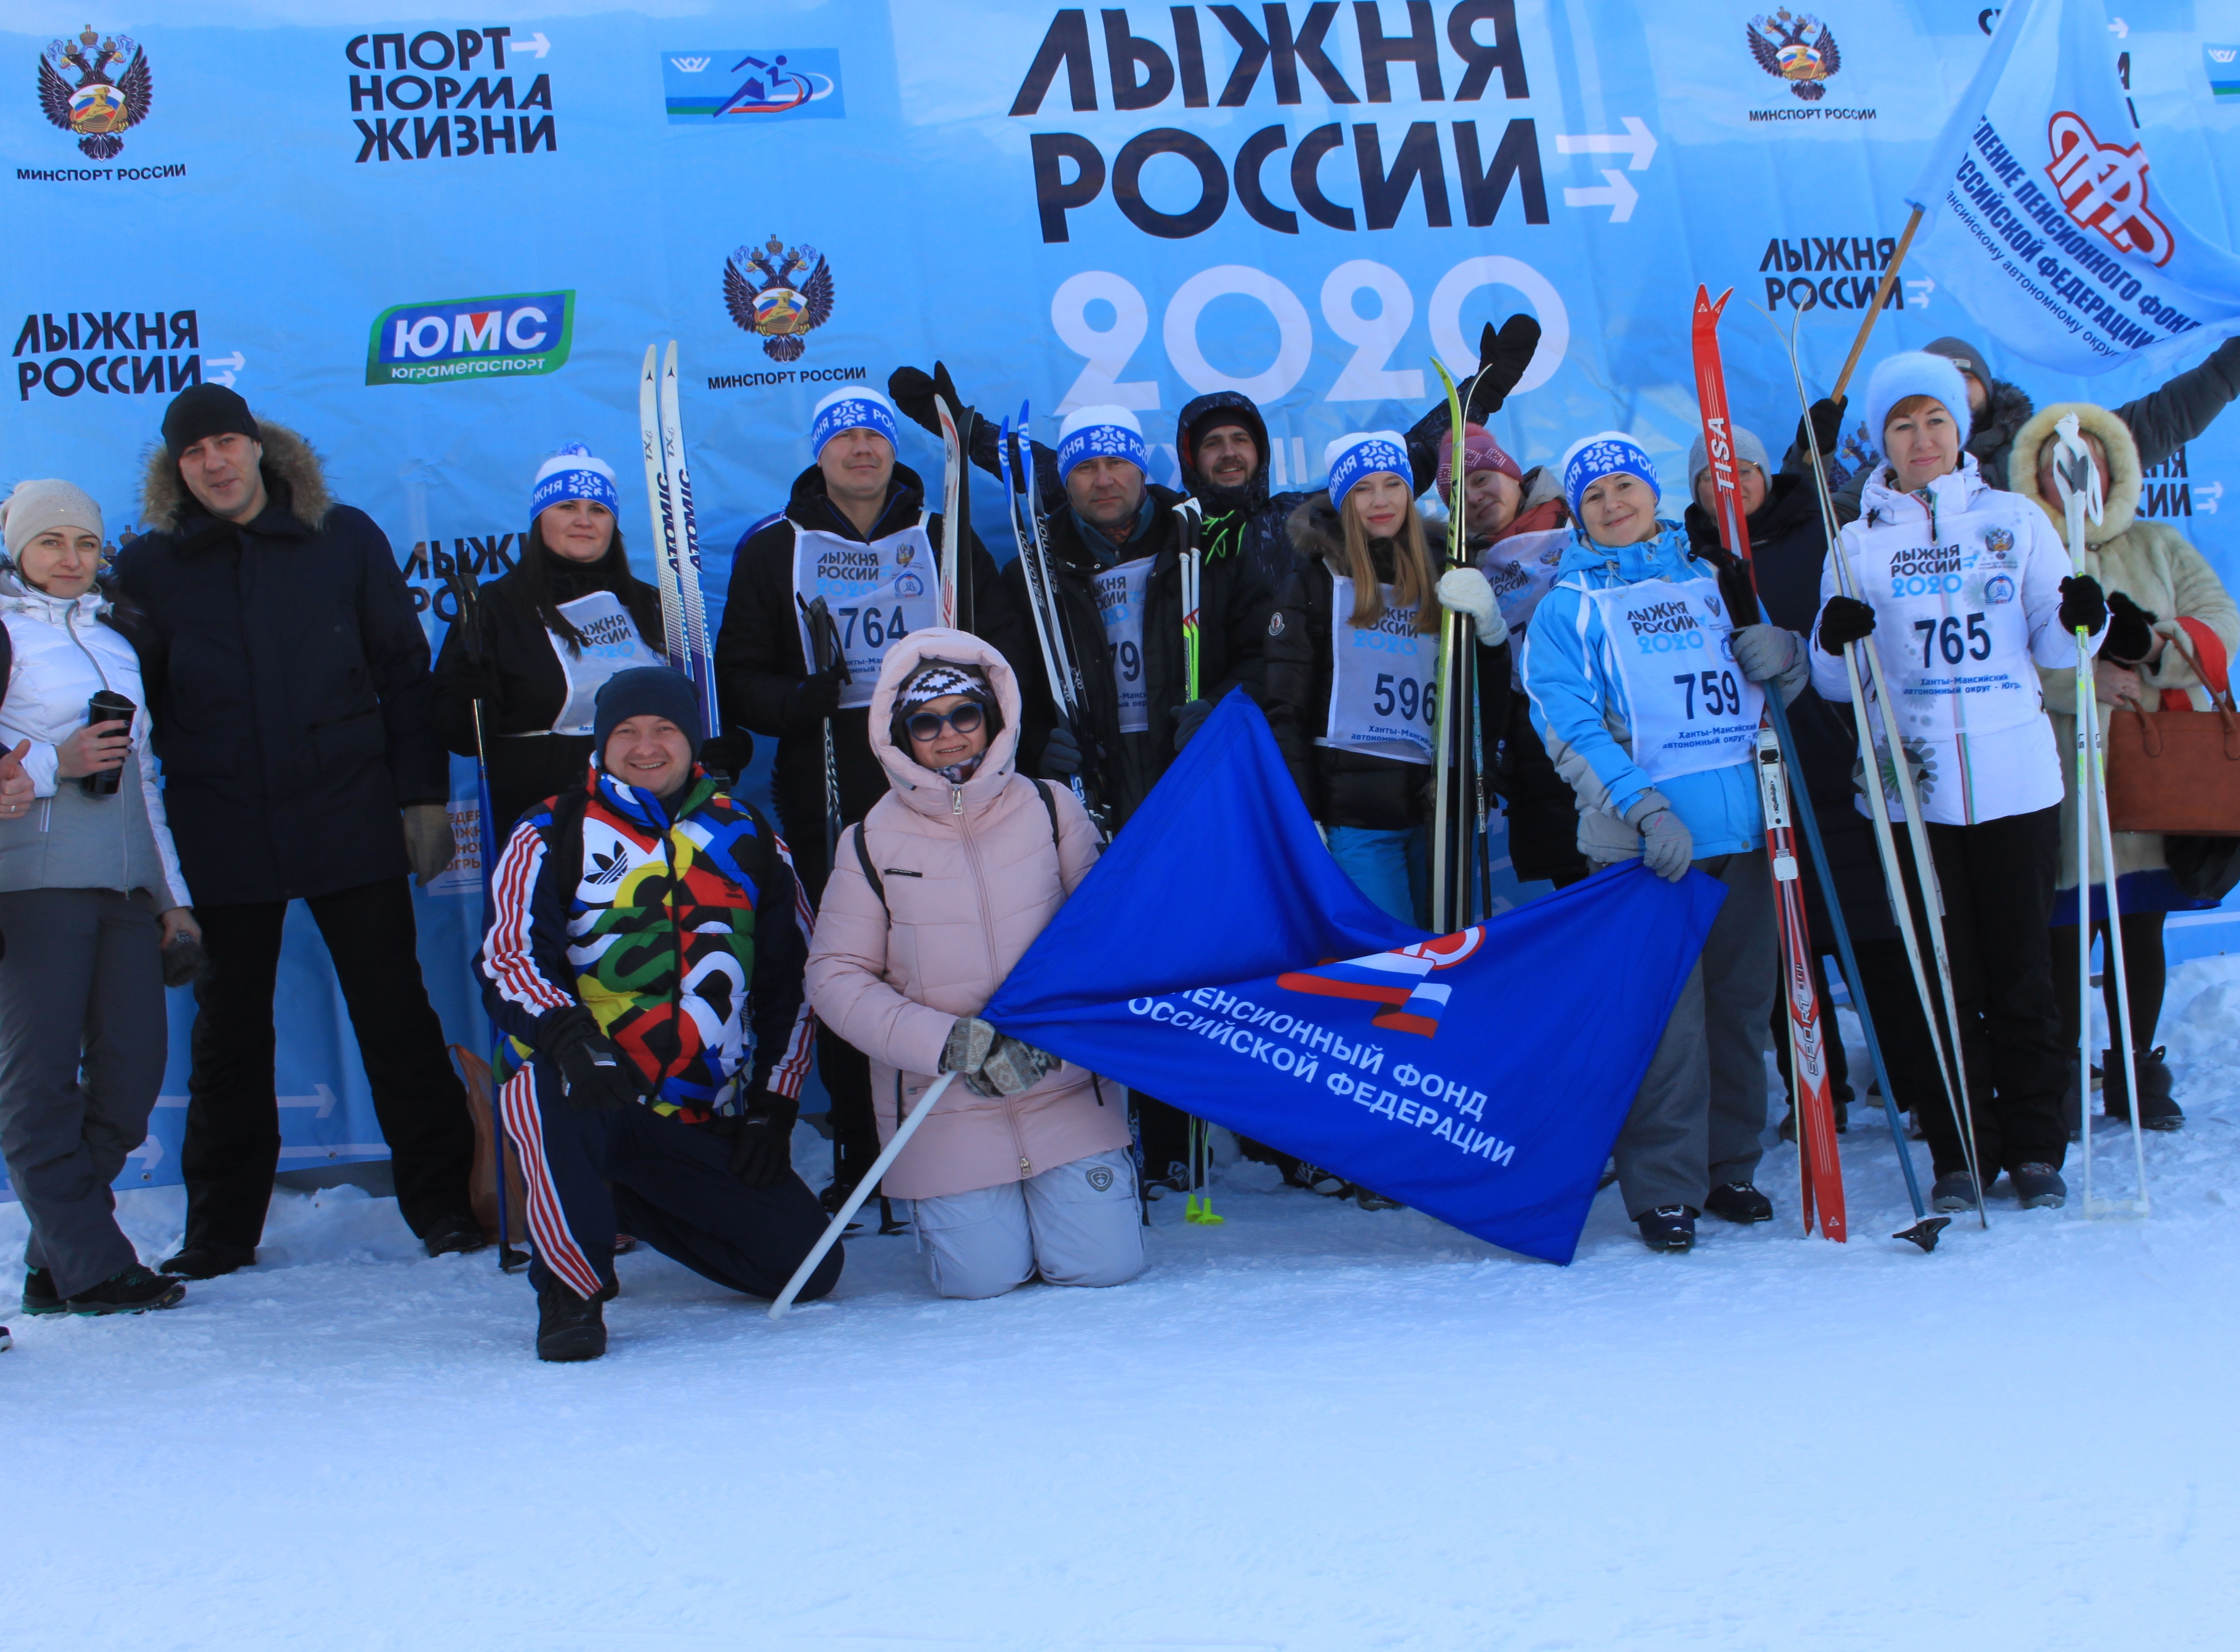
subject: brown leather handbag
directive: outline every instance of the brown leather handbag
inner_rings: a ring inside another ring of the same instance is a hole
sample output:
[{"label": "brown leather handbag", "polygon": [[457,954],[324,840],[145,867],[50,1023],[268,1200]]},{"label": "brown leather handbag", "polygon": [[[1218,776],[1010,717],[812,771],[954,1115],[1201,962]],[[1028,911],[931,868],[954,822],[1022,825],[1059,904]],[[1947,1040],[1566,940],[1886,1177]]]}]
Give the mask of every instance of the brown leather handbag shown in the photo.
[{"label": "brown leather handbag", "polygon": [[2213,631],[2195,619],[2179,621],[2197,669],[2212,698],[2212,709],[2197,710],[2183,696],[2165,691],[2164,709],[2151,712],[2117,710],[2105,714],[2107,803],[2112,830],[2214,836],[2240,834],[2240,718],[2230,688],[2225,649]]}]

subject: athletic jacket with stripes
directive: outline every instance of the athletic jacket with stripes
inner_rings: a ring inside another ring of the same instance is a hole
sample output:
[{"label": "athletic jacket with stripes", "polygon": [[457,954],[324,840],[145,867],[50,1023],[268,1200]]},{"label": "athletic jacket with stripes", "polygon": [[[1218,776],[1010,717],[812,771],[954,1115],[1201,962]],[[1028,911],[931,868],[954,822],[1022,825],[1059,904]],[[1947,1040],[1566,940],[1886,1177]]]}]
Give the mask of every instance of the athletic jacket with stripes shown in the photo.
[{"label": "athletic jacket with stripes", "polygon": [[540,1054],[555,1016],[583,1003],[635,1068],[650,1106],[689,1122],[743,1113],[758,1089],[797,1098],[810,1054],[810,1023],[802,982],[811,921],[784,845],[753,806],[724,793],[697,768],[672,820],[657,797],[593,768],[587,791],[550,800],[518,822],[494,870],[492,921],[477,965],[499,1040],[492,1067],[500,1083]]}]

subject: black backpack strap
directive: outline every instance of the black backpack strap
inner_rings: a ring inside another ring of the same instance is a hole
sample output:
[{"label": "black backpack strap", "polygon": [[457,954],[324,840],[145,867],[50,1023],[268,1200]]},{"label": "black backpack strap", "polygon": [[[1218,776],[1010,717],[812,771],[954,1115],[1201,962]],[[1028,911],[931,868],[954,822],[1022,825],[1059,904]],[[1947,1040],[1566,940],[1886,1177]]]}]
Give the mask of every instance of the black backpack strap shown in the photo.
[{"label": "black backpack strap", "polygon": [[879,900],[883,909],[888,909],[882,879],[872,863],[867,849],[863,823],[860,820],[850,828],[861,872]]},{"label": "black backpack strap", "polygon": [[1037,781],[1033,783],[1043,803],[1050,821],[1054,848],[1059,846],[1061,840],[1061,828],[1055,797],[1053,782]]}]

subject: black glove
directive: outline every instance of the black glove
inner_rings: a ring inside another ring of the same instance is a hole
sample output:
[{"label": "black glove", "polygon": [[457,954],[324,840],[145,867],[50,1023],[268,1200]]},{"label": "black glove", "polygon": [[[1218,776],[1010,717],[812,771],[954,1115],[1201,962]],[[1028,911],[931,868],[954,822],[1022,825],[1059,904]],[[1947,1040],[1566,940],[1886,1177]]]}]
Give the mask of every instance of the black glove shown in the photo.
[{"label": "black glove", "polygon": [[938,434],[939,423],[936,408],[935,382],[930,376],[916,367],[898,367],[889,377],[888,396],[905,416],[930,433]]},{"label": "black glove", "polygon": [[1800,418],[1795,439],[1797,449],[1809,456],[1808,431],[1823,461],[1832,458],[1836,454],[1849,398],[1832,400],[1824,397],[1812,403],[1808,414]]},{"label": "black glove", "polygon": [[787,709],[789,722],[797,728],[831,717],[838,709],[842,687],[841,667],[837,665],[808,676],[789,693]]},{"label": "black glove", "polygon": [[579,1005],[557,1015],[545,1038],[545,1049],[560,1070],[563,1093],[572,1108],[588,1111],[617,1108],[641,1099],[642,1093],[634,1072],[618,1048],[602,1032],[590,1009]]},{"label": "black glove", "polygon": [[1171,709],[1169,715],[1175,723],[1175,749],[1178,752],[1184,748],[1204,722],[1213,709],[1213,702],[1203,697],[1188,702]]},{"label": "black glove", "polygon": [[201,942],[183,934],[162,949],[161,955],[163,979],[167,989],[191,985],[205,977],[210,973],[207,954]]},{"label": "black glove", "polygon": [[447,687],[464,699],[483,702],[488,707],[496,707],[503,702],[500,681],[495,664],[487,659],[478,661],[464,659],[455,670],[448,673]]},{"label": "black glove", "polygon": [[1542,329],[1533,316],[1521,313],[1508,317],[1497,332],[1490,323],[1483,329],[1479,347],[1479,367],[1470,386],[1465,412],[1466,420],[1481,423],[1501,410],[1508,395],[1526,371],[1540,342]]},{"label": "black glove", "polygon": [[2138,607],[2124,592],[2114,591],[2106,599],[2110,616],[2108,632],[2099,655],[2117,663],[2132,664],[2144,661],[2154,647],[2153,626],[2158,616]]},{"label": "black glove", "polygon": [[1070,729],[1062,724],[1053,728],[1043,747],[1039,766],[1041,778],[1058,781],[1069,781],[1080,773],[1082,763],[1081,747]]},{"label": "black glove", "polygon": [[2063,629],[2073,633],[2080,629],[2089,634],[2098,631],[2109,620],[2109,605],[2097,582],[2087,575],[2063,578],[2060,584],[2062,601],[2057,617]]},{"label": "black glove", "polygon": [[1876,627],[1876,613],[1870,605],[1860,600],[1838,595],[1830,597],[1823,609],[1819,622],[1820,643],[1824,652],[1839,656],[1844,645],[1862,641],[1872,634]]},{"label": "black glove", "polygon": [[757,1189],[771,1187],[790,1173],[790,1139],[797,1109],[783,1104],[783,1099],[765,1091],[755,1096],[752,1111],[731,1121],[730,1167],[732,1174],[746,1187]]},{"label": "black glove", "polygon": [[728,783],[736,783],[751,764],[754,750],[753,736],[744,729],[734,729],[703,743],[698,761],[710,776],[721,776]]}]

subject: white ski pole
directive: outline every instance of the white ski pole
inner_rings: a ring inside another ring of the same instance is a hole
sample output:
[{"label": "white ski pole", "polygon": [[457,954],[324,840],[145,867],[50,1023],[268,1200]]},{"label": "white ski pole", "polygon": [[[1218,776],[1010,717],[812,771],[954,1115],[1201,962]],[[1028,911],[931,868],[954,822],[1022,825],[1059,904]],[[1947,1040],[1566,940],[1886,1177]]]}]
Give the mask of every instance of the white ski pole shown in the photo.
[{"label": "white ski pole", "polygon": [[[2143,1215],[2150,1212],[2124,958],[2121,936],[2117,865],[2105,792],[2104,755],[2100,738],[2095,662],[2088,633],[2080,627],[2074,633],[2077,649],[2076,799],[2079,971],[2079,1108],[2084,1215],[2128,1208]],[[2111,1043],[2120,1047],[2134,1139],[2138,1197],[2128,1203],[2094,1201],[2090,1078],[2092,996],[2090,987],[2091,896],[2090,842],[2097,833],[2106,898],[2107,959],[2104,968],[2116,984],[2117,1013],[2110,1028]],[[2057,423],[2055,469],[2074,575],[2089,577],[2085,523],[2103,519],[2104,503],[2099,473],[2073,413]]]},{"label": "white ski pole", "polygon": [[854,1216],[923,1121],[959,1075],[952,1072],[940,1076],[907,1115],[899,1129],[832,1217],[823,1233],[767,1311],[772,1321],[783,1317],[822,1261],[837,1242]]}]

